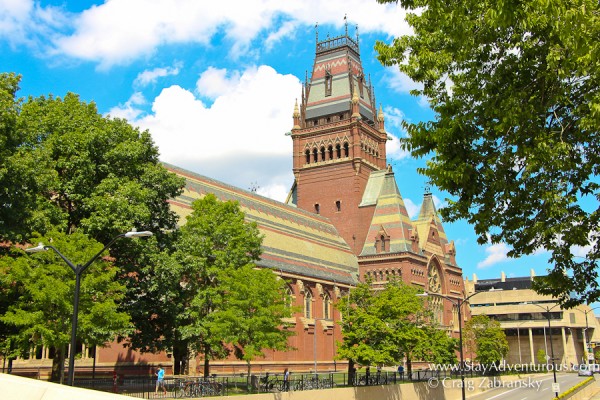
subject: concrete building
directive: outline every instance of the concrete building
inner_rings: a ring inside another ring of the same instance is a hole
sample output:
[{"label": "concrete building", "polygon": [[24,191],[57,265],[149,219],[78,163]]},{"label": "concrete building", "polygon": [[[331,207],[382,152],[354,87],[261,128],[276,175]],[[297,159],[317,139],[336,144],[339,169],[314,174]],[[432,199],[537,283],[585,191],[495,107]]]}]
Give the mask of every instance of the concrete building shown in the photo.
[{"label": "concrete building", "polygon": [[[587,305],[581,305],[571,309],[563,309],[554,298],[536,293],[531,287],[535,275],[532,269],[529,276],[508,278],[503,272],[498,279],[478,280],[475,274],[472,280],[466,279],[465,286],[468,295],[475,292],[480,292],[469,300],[472,316],[486,315],[499,321],[507,336],[509,347],[509,352],[506,358],[507,363],[540,364],[538,353],[542,350],[545,355],[551,356],[553,350],[556,364],[568,365],[584,363],[588,356],[588,349],[600,341],[600,327],[592,309]],[[467,351],[466,358],[473,357]],[[548,322],[548,313],[550,321],[550,329]]]}]

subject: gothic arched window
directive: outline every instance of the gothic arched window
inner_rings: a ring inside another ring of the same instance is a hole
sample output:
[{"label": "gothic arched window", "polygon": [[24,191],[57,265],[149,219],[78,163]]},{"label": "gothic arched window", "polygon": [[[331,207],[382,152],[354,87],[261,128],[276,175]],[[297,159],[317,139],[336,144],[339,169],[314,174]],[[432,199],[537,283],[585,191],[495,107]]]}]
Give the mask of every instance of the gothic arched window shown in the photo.
[{"label": "gothic arched window", "polygon": [[323,318],[328,320],[331,319],[331,299],[328,293],[324,293],[323,298]]},{"label": "gothic arched window", "polygon": [[304,308],[304,312],[305,318],[310,319],[312,319],[313,315],[313,310],[312,299],[313,301],[312,293],[307,289],[306,288],[305,295]]}]

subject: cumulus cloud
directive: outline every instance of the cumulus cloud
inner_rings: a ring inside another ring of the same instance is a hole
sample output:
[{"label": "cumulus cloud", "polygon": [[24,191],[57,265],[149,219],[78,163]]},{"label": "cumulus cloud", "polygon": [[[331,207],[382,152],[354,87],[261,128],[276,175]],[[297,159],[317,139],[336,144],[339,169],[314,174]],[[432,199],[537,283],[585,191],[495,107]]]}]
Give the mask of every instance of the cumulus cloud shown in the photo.
[{"label": "cumulus cloud", "polygon": [[125,104],[121,104],[110,109],[108,113],[111,117],[116,118],[122,118],[131,121],[135,120],[143,113],[139,107],[147,103],[146,99],[141,92],[135,92],[128,100]]},{"label": "cumulus cloud", "polygon": [[[261,194],[277,193],[278,200],[284,198],[293,180],[291,172],[292,146],[291,139],[283,134],[291,129],[293,108],[296,95],[301,92],[301,83],[295,76],[278,74],[271,66],[249,67],[242,71],[227,71],[210,68],[202,73],[197,86],[198,94],[176,85],[166,88],[153,100],[151,113],[130,122],[150,131],[161,153],[161,160],[189,169],[242,188],[248,188],[253,181],[263,188]],[[209,107],[200,99],[204,96],[215,99]],[[214,80],[207,80],[206,76],[213,76]]]},{"label": "cumulus cloud", "polygon": [[195,43],[209,47],[216,34],[223,34],[230,47],[230,55],[235,58],[247,54],[251,44],[264,32],[268,32],[263,45],[268,52],[275,43],[293,35],[300,25],[332,24],[340,28],[344,23],[341,13],[346,13],[353,24],[357,24],[363,33],[376,32],[393,37],[411,32],[405,20],[405,11],[396,4],[383,5],[362,0],[333,0],[324,3],[316,0],[309,0],[302,2],[275,2],[268,0],[201,2],[194,0],[110,0],[98,5],[94,5],[80,13],[67,15],[56,7],[38,5],[31,0],[0,0],[0,38],[14,41],[19,37],[22,41],[33,32],[44,30],[50,33],[38,38],[39,42],[51,42],[52,55],[65,55],[78,59],[95,62],[103,69],[116,65],[124,65],[142,57],[153,54],[161,46],[172,44],[186,44]]},{"label": "cumulus cloud", "polygon": [[484,269],[496,264],[504,262],[508,260],[507,254],[510,250],[509,246],[504,243],[499,243],[497,244],[489,245],[485,250],[487,257],[482,261],[477,264],[477,269]]},{"label": "cumulus cloud", "polygon": [[218,69],[210,66],[206,71],[202,73],[196,84],[196,91],[200,94],[211,99],[215,99],[221,96],[230,95],[236,91],[236,89],[240,84],[241,75],[239,71],[228,71],[225,69]]}]

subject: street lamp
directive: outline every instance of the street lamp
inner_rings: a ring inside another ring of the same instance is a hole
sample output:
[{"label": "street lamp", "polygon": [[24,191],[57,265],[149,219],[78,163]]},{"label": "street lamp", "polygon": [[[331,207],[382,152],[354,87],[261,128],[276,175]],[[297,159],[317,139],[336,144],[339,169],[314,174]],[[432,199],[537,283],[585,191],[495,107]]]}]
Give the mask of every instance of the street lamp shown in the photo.
[{"label": "street lamp", "polygon": [[589,328],[587,315],[594,310],[600,308],[600,306],[596,307],[595,307],[588,310],[583,310],[576,308],[574,309],[583,313],[584,313],[586,326],[583,337],[584,341],[584,353],[587,355],[586,364],[590,364],[589,361],[590,357],[589,356],[589,342],[587,336],[587,332]]},{"label": "street lamp", "polygon": [[548,323],[550,342],[551,355],[553,372],[553,378],[554,384],[553,386],[555,390],[555,397],[558,398],[559,391],[558,389],[556,373],[555,360],[553,348],[552,328],[551,327],[550,311],[559,305],[558,303],[551,307],[545,307],[537,303],[525,302],[521,304],[527,304],[534,305],[546,311],[546,316]]},{"label": "street lamp", "polygon": [[[466,399],[465,383],[464,374],[464,357],[463,350],[462,327],[462,313],[461,309],[463,304],[469,300],[469,299],[477,294],[482,293],[481,291],[475,292],[463,299],[456,299],[443,295],[438,294],[434,294],[434,295],[445,299],[449,301],[458,308],[459,330],[459,340],[460,362],[461,389],[462,391],[462,400]],[[430,295],[427,291],[423,293],[417,294],[417,296],[426,297]]]},{"label": "street lamp", "polygon": [[61,257],[72,270],[75,274],[75,284],[73,304],[72,326],[71,333],[71,341],[69,354],[68,385],[73,386],[74,380],[74,365],[76,341],[76,336],[78,320],[78,307],[80,290],[81,276],[84,271],[107,249],[119,238],[128,238],[152,236],[153,232],[147,231],[138,232],[134,230],[129,232],[115,236],[107,245],[83,265],[79,264],[75,265],[57,249],[53,246],[40,243],[35,247],[25,249],[26,252],[31,253],[41,252],[51,249]]}]

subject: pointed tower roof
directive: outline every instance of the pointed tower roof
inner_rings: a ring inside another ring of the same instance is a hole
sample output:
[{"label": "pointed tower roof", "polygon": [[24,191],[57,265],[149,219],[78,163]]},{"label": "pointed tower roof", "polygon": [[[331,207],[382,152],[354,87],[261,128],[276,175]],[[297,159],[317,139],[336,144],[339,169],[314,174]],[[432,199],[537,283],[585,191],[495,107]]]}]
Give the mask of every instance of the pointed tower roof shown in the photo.
[{"label": "pointed tower roof", "polygon": [[372,255],[377,254],[376,242],[382,232],[389,236],[389,253],[408,252],[412,252],[412,241],[410,240],[412,225],[403,200],[399,190],[391,166],[386,170],[372,172],[368,187],[371,187],[371,192],[365,190],[365,196],[361,205],[365,205],[371,203],[373,199],[373,191],[378,189],[379,192],[376,197],[376,206],[369,230],[360,256]]},{"label": "pointed tower roof", "polygon": [[344,35],[319,41],[317,33],[316,55],[311,78],[302,105],[305,110],[305,119],[310,120],[325,116],[334,115],[346,112],[353,112],[352,103],[354,93],[358,96],[358,109],[360,117],[374,124],[376,120],[376,110],[371,85],[367,83],[363,70],[359,51],[358,36],[354,39],[349,37],[347,27]]},{"label": "pointed tower roof", "polygon": [[442,223],[435,206],[431,192],[426,189],[418,218],[413,223],[419,235],[419,247],[427,250],[432,253],[442,255],[446,253],[447,251],[448,240],[443,227]]}]

